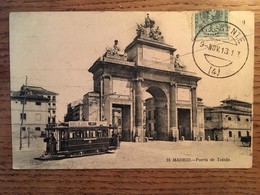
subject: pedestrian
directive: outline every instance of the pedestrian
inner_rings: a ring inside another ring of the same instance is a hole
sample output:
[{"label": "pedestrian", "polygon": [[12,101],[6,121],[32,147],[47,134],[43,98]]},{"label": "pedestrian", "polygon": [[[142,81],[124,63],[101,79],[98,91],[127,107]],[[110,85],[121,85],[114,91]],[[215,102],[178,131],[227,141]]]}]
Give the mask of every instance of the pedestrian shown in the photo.
[{"label": "pedestrian", "polygon": [[51,151],[52,155],[54,153],[56,153],[56,143],[57,143],[56,139],[54,135],[54,133],[52,133],[51,136],[50,140],[51,144]]},{"label": "pedestrian", "polygon": [[216,133],[215,138],[215,140],[218,141],[218,135]]},{"label": "pedestrian", "polygon": [[117,147],[120,148],[121,137],[119,133],[117,133],[116,137],[117,143]]}]

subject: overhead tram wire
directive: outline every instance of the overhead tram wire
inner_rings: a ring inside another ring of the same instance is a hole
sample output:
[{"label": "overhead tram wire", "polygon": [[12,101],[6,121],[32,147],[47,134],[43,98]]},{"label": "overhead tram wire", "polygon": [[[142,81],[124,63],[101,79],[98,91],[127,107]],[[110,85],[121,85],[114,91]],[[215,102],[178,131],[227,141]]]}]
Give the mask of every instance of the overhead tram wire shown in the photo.
[{"label": "overhead tram wire", "polygon": [[[109,41],[116,36],[120,37],[121,36],[127,32],[131,31],[136,28],[136,24],[134,25],[133,25],[127,29],[123,31],[117,33],[116,35],[110,36],[110,38],[101,40],[97,43],[99,43]],[[46,85],[41,86],[44,87],[63,87],[78,88],[85,87],[85,85],[83,86],[62,86]],[[68,68],[64,69],[60,69],[61,70],[65,70],[72,71],[72,70],[79,71],[86,70],[83,68],[77,68],[79,69],[75,68],[71,69],[72,68]],[[35,69],[31,68],[27,70],[60,70],[58,69],[48,68]],[[165,13],[162,12],[160,13],[159,13],[153,16],[154,17],[160,16],[161,15]],[[30,79],[37,80],[42,80],[43,82],[43,79],[41,79],[30,77]],[[166,61],[169,59],[164,59],[166,60],[161,60],[161,62]],[[90,80],[86,80],[88,81],[92,81],[92,79],[88,79]],[[150,64],[148,65],[151,65],[156,64],[154,63]],[[12,76],[11,78],[13,78]]]},{"label": "overhead tram wire", "polygon": [[[118,37],[123,36],[121,35],[127,33],[125,32],[134,31],[132,30],[136,28],[136,22],[135,25],[133,25],[125,30],[117,33],[117,34],[114,35],[109,37],[110,38],[104,39],[103,39],[97,42],[98,43],[102,43],[110,41],[114,38],[119,39]],[[38,69],[30,68],[26,69],[29,70],[66,70],[71,71],[75,70],[76,71],[81,71],[86,69],[82,68],[64,68],[56,69],[48,67],[44,68],[36,68]],[[154,17],[160,16],[161,15],[165,13],[162,12],[160,13],[159,13],[153,16]]]}]

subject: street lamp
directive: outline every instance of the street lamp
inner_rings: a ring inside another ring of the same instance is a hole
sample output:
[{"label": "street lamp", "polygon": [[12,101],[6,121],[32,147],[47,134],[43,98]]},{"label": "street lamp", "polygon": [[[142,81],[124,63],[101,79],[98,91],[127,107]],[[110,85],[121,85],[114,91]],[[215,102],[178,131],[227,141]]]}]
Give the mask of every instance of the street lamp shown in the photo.
[{"label": "street lamp", "polygon": [[28,149],[30,146],[30,127],[28,127],[27,129],[28,133],[27,131],[28,137]]},{"label": "street lamp", "polygon": [[26,98],[28,91],[28,89],[24,89],[24,87],[23,85],[22,92],[23,97],[22,104],[22,113],[21,117],[20,132],[20,143],[19,150],[23,149],[22,148],[22,131],[23,127],[24,115],[25,117],[24,113]]}]

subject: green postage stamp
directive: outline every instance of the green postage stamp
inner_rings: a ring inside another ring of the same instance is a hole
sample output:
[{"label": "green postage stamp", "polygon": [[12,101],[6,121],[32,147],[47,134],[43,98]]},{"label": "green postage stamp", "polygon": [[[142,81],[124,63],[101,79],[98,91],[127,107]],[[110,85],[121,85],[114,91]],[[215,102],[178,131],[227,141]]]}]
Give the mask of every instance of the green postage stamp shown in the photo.
[{"label": "green postage stamp", "polygon": [[[195,26],[195,35],[197,35],[200,37],[227,37],[228,35],[228,27],[226,23],[215,23],[219,21],[228,22],[228,11],[226,10],[205,10],[195,13],[194,21],[195,23],[194,28]],[[204,31],[200,33],[199,34],[200,31]],[[203,27],[208,26],[205,28]]]}]

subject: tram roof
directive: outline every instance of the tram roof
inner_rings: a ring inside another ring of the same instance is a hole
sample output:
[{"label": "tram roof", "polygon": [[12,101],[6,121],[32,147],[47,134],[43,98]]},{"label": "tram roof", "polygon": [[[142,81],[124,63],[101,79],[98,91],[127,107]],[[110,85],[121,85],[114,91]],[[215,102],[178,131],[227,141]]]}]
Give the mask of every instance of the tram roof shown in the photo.
[{"label": "tram roof", "polygon": [[79,126],[75,127],[65,126],[55,126],[57,127],[50,128],[46,128],[46,130],[53,130],[51,129],[55,130],[53,129],[58,130],[62,130],[66,129],[70,130],[74,130],[78,129],[83,130],[93,130],[98,129],[96,130],[101,129],[115,129],[118,127],[108,126]]}]

